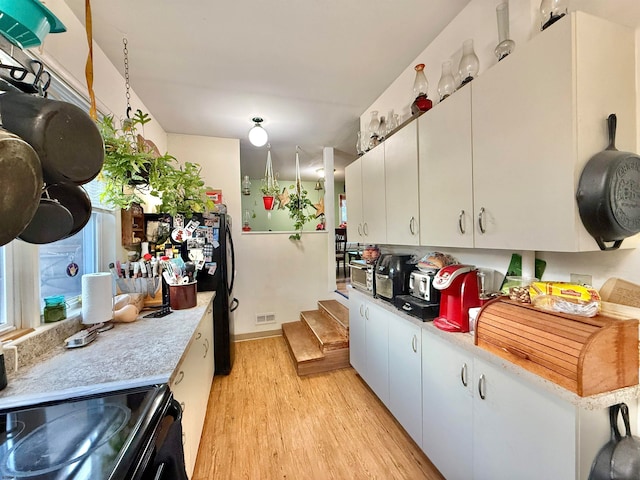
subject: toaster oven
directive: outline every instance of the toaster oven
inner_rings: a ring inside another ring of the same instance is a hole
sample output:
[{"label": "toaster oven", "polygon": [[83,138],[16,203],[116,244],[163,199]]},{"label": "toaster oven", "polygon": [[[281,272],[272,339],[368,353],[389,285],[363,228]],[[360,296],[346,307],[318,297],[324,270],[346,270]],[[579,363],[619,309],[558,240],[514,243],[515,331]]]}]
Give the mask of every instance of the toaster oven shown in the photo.
[{"label": "toaster oven", "polygon": [[373,287],[374,277],[373,265],[365,263],[367,261],[356,259],[350,261],[349,265],[350,269],[351,282],[352,286],[359,290],[372,294],[374,289]]}]

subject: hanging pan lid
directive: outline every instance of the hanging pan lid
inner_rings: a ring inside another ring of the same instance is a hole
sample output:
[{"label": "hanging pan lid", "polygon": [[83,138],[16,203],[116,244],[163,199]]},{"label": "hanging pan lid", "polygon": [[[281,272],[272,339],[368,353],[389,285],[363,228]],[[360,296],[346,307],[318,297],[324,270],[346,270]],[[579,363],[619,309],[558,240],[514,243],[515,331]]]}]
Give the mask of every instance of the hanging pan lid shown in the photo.
[{"label": "hanging pan lid", "polygon": [[0,230],[0,246],[7,244],[17,237],[25,228],[34,216],[39,203],[43,185],[43,177],[40,161],[34,149],[26,142],[15,135],[0,128],[0,218],[3,224]]}]

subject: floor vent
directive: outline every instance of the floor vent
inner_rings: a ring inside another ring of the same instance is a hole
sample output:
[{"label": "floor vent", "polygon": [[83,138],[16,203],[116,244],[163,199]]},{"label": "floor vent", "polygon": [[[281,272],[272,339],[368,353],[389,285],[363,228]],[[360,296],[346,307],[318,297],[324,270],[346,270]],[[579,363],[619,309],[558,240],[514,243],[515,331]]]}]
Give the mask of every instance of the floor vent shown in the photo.
[{"label": "floor vent", "polygon": [[275,313],[262,313],[256,315],[256,324],[259,325],[268,324],[272,324],[276,323]]}]

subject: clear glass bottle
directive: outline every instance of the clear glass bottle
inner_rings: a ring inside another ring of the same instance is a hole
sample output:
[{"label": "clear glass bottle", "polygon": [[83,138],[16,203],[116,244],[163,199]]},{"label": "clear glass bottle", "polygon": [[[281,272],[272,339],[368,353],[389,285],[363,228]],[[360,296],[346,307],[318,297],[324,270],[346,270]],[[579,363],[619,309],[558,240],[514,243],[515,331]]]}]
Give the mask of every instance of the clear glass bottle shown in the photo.
[{"label": "clear glass bottle", "polygon": [[362,147],[362,136],[361,131],[358,131],[357,134],[356,146],[356,150],[358,155],[362,155],[364,153]]},{"label": "clear glass bottle", "polygon": [[428,111],[432,106],[432,101],[428,97],[428,82],[424,72],[425,64],[419,64],[414,67],[416,74],[413,86],[413,91],[415,99],[411,106],[412,115],[414,115],[421,111]]},{"label": "clear glass bottle", "polygon": [[441,77],[438,83],[438,93],[440,97],[440,102],[446,98],[450,95],[455,92],[456,88],[456,83],[452,73],[451,67],[452,67],[451,61],[445,61],[442,65],[442,72]]},{"label": "clear glass bottle", "polygon": [[468,39],[463,42],[463,51],[458,70],[460,77],[460,87],[461,87],[473,80],[479,71],[479,60],[475,53],[474,48],[473,39]]},{"label": "clear glass bottle", "polygon": [[498,60],[499,61],[511,53],[515,48],[515,42],[509,38],[509,13],[508,2],[500,3],[496,8],[497,22],[499,38],[499,44],[495,47],[494,52]]},{"label": "clear glass bottle", "polygon": [[368,126],[369,136],[369,149],[373,148],[379,144],[378,128],[379,128],[380,121],[378,117],[378,111],[371,111],[371,118]]},{"label": "clear glass bottle", "polygon": [[397,121],[397,114],[393,114],[393,110],[390,110],[387,116],[387,122],[386,136],[387,136],[393,132],[398,126]]},{"label": "clear glass bottle", "polygon": [[242,184],[242,194],[245,195],[250,195],[251,193],[251,183],[248,175],[245,175]]},{"label": "clear glass bottle", "polygon": [[380,116],[380,120],[378,128],[378,132],[379,140],[381,141],[386,137],[387,131],[387,127],[386,120],[384,116]]},{"label": "clear glass bottle", "polygon": [[540,5],[541,23],[541,31],[547,28],[564,16],[568,13],[567,4],[567,0],[542,0]]}]

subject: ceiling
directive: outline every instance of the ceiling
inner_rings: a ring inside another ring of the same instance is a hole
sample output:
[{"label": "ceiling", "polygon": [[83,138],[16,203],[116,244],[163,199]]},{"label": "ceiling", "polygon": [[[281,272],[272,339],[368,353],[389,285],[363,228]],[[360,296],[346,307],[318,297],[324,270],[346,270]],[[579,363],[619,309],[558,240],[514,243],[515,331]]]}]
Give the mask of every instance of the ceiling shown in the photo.
[{"label": "ceiling", "polygon": [[[459,12],[470,0],[250,0],[228,1],[198,0],[93,0],[92,5],[94,39],[115,66],[124,73],[123,38],[127,37],[130,84],[158,123],[169,133],[240,138],[241,174],[259,178],[264,175],[267,147],[255,148],[246,139],[252,117],[260,116],[269,135],[274,169],[282,179],[294,179],[295,149],[299,145],[304,179],[316,180],[316,170],[322,166],[322,147],[335,147],[336,178],[343,178],[344,166],[354,159],[359,117]],[[84,25],[85,0],[64,0]]]}]

